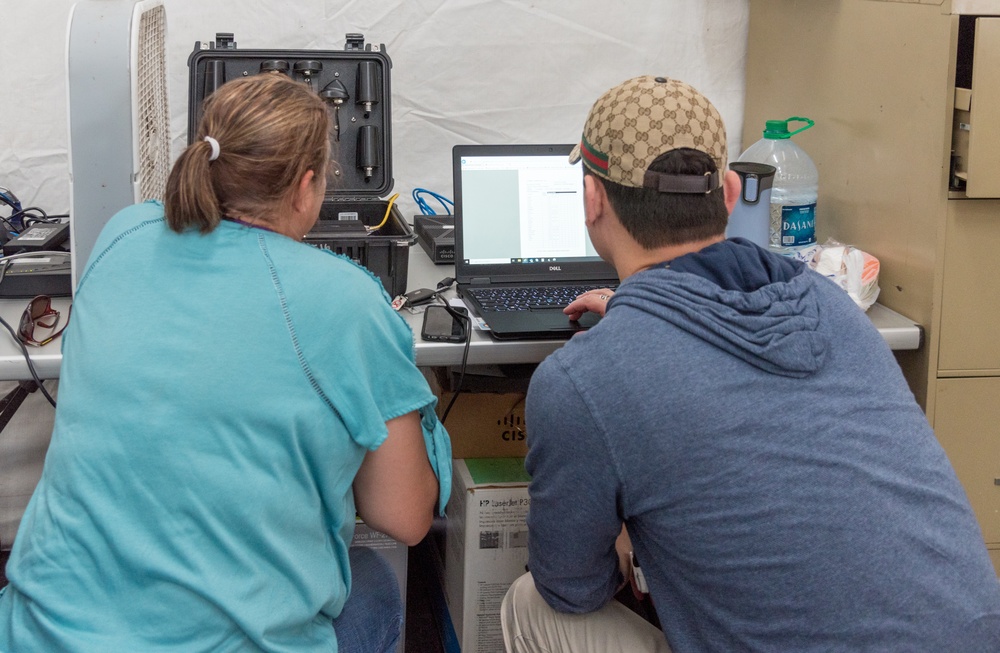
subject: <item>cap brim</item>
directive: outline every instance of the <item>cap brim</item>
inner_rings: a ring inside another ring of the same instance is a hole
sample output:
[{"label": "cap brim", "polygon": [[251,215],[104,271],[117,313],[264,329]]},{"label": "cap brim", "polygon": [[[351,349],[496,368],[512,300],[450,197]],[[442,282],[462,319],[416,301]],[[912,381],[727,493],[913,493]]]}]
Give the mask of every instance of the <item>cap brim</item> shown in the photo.
[{"label": "cap brim", "polygon": [[572,150],[569,155],[568,159],[569,163],[574,164],[581,160],[581,145],[578,143]]}]

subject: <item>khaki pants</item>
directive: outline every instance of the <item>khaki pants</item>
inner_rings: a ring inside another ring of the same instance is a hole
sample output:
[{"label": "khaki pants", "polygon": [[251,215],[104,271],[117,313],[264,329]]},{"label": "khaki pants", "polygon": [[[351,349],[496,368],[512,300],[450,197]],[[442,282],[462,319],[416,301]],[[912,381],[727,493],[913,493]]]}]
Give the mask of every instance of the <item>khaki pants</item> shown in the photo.
[{"label": "khaki pants", "polygon": [[671,653],[662,632],[614,599],[598,611],[585,614],[568,614],[554,611],[539,594],[529,573],[522,576],[513,583],[502,602],[501,619],[505,648],[508,653],[598,652],[603,653]]}]

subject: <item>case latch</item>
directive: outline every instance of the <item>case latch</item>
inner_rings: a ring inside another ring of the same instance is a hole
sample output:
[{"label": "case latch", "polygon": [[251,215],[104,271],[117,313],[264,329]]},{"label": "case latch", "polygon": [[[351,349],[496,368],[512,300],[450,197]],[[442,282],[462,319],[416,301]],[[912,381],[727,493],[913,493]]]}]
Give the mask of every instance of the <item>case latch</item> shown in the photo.
[{"label": "case latch", "polygon": [[237,46],[235,40],[234,33],[216,33],[216,38],[212,49],[224,49],[235,50]]},{"label": "case latch", "polygon": [[345,51],[351,51],[355,50],[362,51],[364,50],[364,35],[360,33],[348,33],[346,36]]}]

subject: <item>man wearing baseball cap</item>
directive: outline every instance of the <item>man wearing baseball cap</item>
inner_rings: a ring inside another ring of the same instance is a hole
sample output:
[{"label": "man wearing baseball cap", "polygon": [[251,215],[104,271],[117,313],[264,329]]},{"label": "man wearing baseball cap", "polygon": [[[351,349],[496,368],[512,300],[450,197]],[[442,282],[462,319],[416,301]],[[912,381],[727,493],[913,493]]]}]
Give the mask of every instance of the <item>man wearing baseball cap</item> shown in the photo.
[{"label": "man wearing baseball cap", "polygon": [[[736,174],[726,170],[726,136],[722,119],[710,102],[688,84],[663,77],[638,77],[609,90],[593,106],[574,157],[583,159],[586,220],[592,243],[622,279],[618,290],[587,292],[565,310],[572,317],[591,310],[605,317],[544,361],[533,376],[527,399],[530,573],[514,582],[503,602],[501,617],[507,651],[861,651],[1000,651],[1000,587],[965,495],[885,341],[845,292],[802,264],[723,234],[740,189]],[[660,629],[611,599],[628,581],[651,597]]]}]

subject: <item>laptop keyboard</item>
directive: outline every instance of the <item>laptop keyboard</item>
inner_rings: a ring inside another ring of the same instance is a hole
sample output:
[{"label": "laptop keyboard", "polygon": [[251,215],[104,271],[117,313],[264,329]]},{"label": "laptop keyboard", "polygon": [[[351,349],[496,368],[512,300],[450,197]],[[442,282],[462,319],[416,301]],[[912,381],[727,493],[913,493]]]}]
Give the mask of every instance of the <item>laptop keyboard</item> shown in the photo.
[{"label": "laptop keyboard", "polygon": [[468,289],[469,294],[478,302],[484,311],[520,311],[550,308],[564,308],[579,295],[589,290],[607,287],[596,285],[569,285],[561,286],[497,287]]}]

